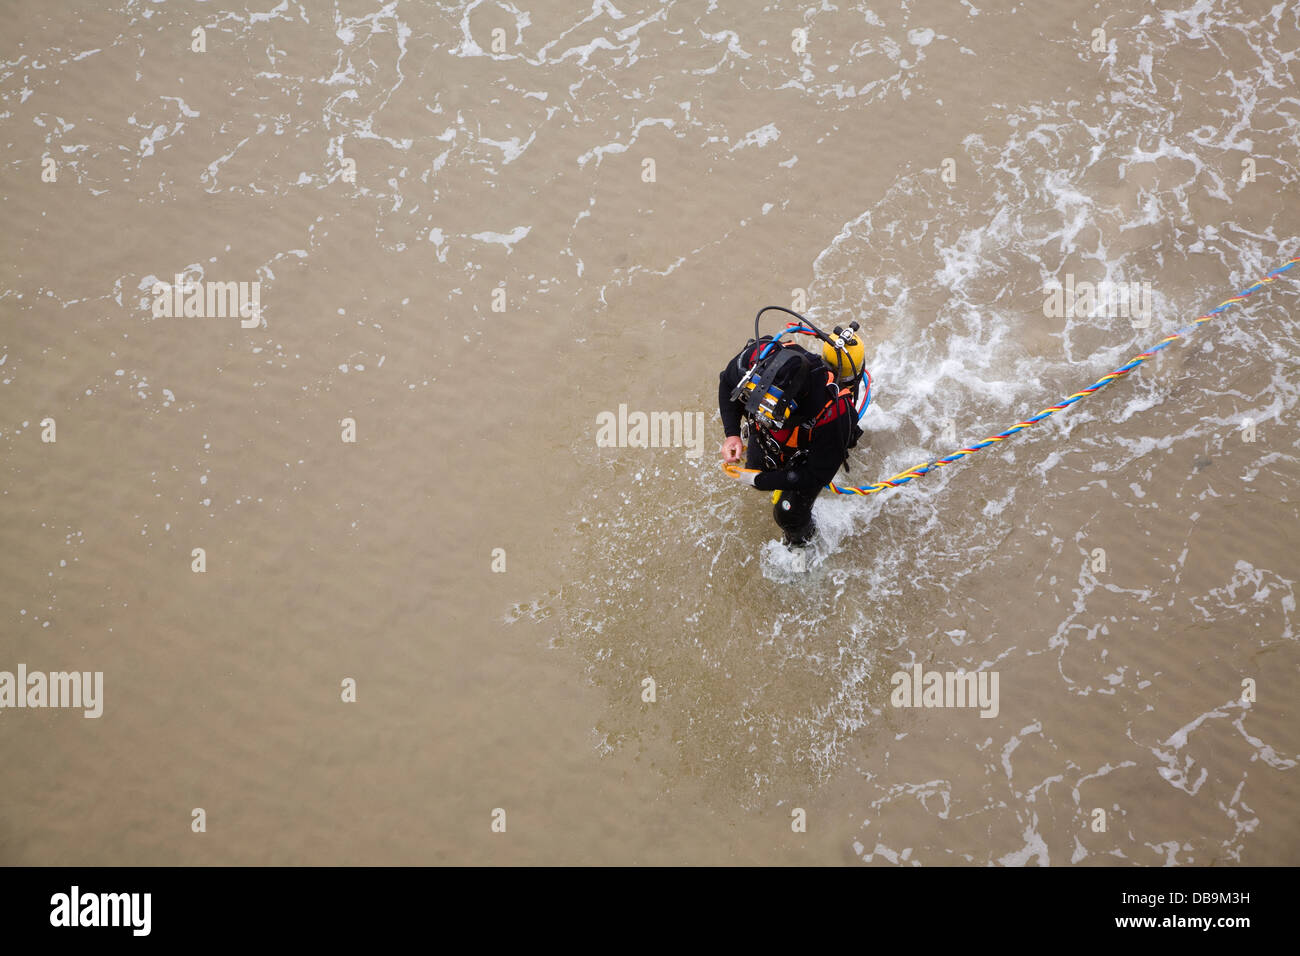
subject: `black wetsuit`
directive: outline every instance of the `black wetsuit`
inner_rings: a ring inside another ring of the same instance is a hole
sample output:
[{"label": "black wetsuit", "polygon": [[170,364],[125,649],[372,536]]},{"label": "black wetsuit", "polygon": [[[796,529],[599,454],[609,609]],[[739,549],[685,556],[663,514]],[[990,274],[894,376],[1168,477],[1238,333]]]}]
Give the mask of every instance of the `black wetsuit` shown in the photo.
[{"label": "black wetsuit", "polygon": [[[761,471],[755,476],[754,487],[766,491],[783,490],[774,509],[774,519],[784,531],[787,545],[805,544],[812,536],[814,529],[811,513],[814,501],[843,464],[855,422],[856,413],[850,401],[848,410],[804,433],[798,450],[784,447],[751,420],[745,467]],[[740,436],[744,404],[730,401],[731,394],[740,381],[749,365],[741,359],[751,351],[749,346],[730,361],[719,376],[719,409],[726,437]],[[812,376],[802,395],[796,398],[798,409],[806,415],[818,413],[839,391],[819,375]]]}]

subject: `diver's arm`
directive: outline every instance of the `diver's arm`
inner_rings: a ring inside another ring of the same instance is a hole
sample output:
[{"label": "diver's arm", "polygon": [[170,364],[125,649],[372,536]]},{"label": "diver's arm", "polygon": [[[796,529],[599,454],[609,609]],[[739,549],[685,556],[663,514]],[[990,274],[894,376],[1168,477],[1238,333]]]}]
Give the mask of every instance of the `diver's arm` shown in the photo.
[{"label": "diver's arm", "polygon": [[731,401],[731,394],[743,376],[736,364],[739,354],[731,360],[720,374],[718,397],[720,414],[726,437],[738,437],[741,431],[741,406],[736,402]]}]

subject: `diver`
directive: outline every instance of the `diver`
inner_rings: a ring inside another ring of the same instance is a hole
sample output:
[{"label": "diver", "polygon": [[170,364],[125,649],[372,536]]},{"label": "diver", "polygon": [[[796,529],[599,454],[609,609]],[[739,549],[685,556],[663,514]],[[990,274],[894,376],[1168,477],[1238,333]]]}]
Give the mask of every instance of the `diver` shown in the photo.
[{"label": "diver", "polygon": [[[795,316],[802,324],[792,323],[777,336],[759,336],[757,316],[754,336],[719,375],[719,406],[725,437],[720,454],[731,477],[764,491],[774,492],[774,517],[787,547],[798,548],[808,544],[816,530],[811,512],[817,496],[848,460],[848,453],[863,433],[857,422],[870,398],[870,380],[863,365],[865,352],[855,321],[827,336],[800,315],[780,306],[768,306],[757,315],[772,308]],[[823,342],[820,356],[781,338],[791,331],[812,335]],[[868,383],[860,407],[855,399],[864,380]],[[742,438],[742,422],[748,427],[748,446]],[[745,468],[737,467],[745,452]]]}]

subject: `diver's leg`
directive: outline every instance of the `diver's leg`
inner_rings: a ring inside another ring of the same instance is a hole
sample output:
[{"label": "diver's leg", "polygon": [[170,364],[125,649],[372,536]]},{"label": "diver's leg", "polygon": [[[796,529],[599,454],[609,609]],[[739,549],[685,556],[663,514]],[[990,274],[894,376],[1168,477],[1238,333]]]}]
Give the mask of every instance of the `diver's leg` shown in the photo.
[{"label": "diver's leg", "polygon": [[787,546],[798,547],[806,544],[815,534],[815,525],[811,514],[813,505],[821,489],[809,492],[796,490],[781,491],[774,508],[774,518],[784,533],[783,540]]}]

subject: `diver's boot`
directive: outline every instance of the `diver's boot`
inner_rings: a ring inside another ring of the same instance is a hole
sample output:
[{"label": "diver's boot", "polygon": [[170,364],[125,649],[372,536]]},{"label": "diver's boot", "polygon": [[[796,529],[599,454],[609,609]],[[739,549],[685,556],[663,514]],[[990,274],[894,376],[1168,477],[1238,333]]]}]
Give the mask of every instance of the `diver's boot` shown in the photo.
[{"label": "diver's boot", "polygon": [[795,532],[788,530],[784,531],[783,535],[782,542],[787,548],[797,549],[806,547],[814,536],[815,532],[815,526],[810,523],[803,528]]}]

